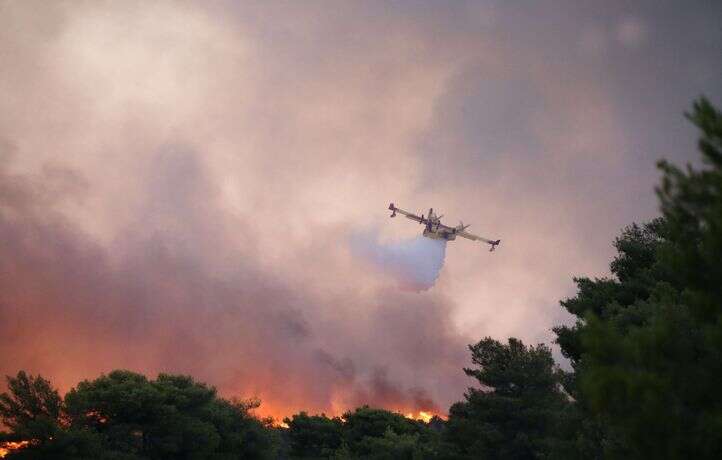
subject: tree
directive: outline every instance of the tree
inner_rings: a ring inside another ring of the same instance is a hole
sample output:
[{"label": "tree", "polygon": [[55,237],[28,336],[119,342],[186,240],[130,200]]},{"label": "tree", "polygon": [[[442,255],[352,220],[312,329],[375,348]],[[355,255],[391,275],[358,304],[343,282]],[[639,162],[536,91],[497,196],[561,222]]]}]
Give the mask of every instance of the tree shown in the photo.
[{"label": "tree", "polygon": [[339,417],[329,418],[324,415],[310,416],[304,411],[289,418],[285,418],[284,423],[288,425],[288,436],[290,441],[291,455],[300,458],[328,458],[333,455],[335,451],[341,447],[343,440],[343,422]]},{"label": "tree", "polygon": [[33,376],[21,371],[14,377],[6,376],[9,393],[0,393],[0,419],[5,426],[11,430],[12,436],[19,440],[32,440],[34,444],[45,443],[56,434],[59,428],[62,410],[62,400],[57,391],[51,385],[49,381],[40,376]]},{"label": "tree", "polygon": [[583,278],[577,280],[579,291],[575,297],[562,302],[563,306],[578,318],[574,327],[556,327],[557,341],[575,369],[575,376],[566,379],[567,386],[585,412],[598,424],[603,424],[602,444],[607,457],[634,458],[722,458],[722,401],[716,384],[722,379],[722,249],[722,116],[706,99],[700,99],[687,116],[701,131],[702,170],[689,166],[684,171],[666,162],[659,163],[664,174],[658,193],[661,201],[662,217],[648,225],[628,227],[615,242],[618,254],[610,266],[613,278],[591,280]]},{"label": "tree", "polygon": [[39,375],[33,376],[21,371],[14,377],[7,377],[9,393],[0,394],[0,419],[4,425],[10,429],[10,433],[2,438],[6,441],[28,441],[26,446],[9,454],[7,459],[39,459],[48,458],[65,459],[100,458],[100,439],[93,433],[86,430],[76,430],[68,429],[62,400],[57,390],[53,388],[50,382]]},{"label": "tree", "polygon": [[539,458],[548,455],[554,449],[554,437],[560,421],[560,415],[567,403],[566,395],[560,389],[559,376],[549,349],[544,345],[526,347],[519,339],[509,338],[507,345],[490,338],[486,338],[471,347],[472,361],[478,367],[464,370],[466,374],[477,379],[482,388],[469,388],[464,400],[451,406],[444,440],[456,450],[458,458],[494,458],[517,459]]},{"label": "tree", "polygon": [[130,460],[140,457],[109,457],[102,447],[101,438],[98,434],[87,430],[64,429],[57,430],[52,440],[42,443],[30,443],[25,447],[12,451],[7,455],[6,460],[42,460],[46,459],[63,460],[102,460],[121,459]]},{"label": "tree", "polygon": [[272,434],[263,423],[248,414],[248,409],[253,406],[242,402],[225,400],[217,397],[215,389],[186,376],[160,374],[156,380],[148,380],[145,376],[128,371],[114,371],[93,381],[83,381],[66,395],[65,400],[71,427],[87,429],[103,435],[105,449],[119,454],[136,455],[154,459],[175,458],[201,458],[218,457],[271,458],[274,452],[274,444]]},{"label": "tree", "polygon": [[[421,421],[408,419],[400,414],[385,410],[364,406],[347,412],[341,417],[328,418],[324,414],[312,416],[302,412],[284,420],[288,427],[287,433],[292,458],[326,458],[349,459],[357,458],[372,459],[431,459],[437,457],[440,442],[439,433],[426,423]],[[434,423],[438,425],[444,422],[437,418]]]},{"label": "tree", "polygon": [[20,459],[102,459],[106,460],[207,458],[220,459],[246,458],[251,459],[276,458],[279,436],[268,420],[261,421],[249,412],[261,403],[256,400],[228,400],[218,397],[215,389],[186,376],[160,374],[154,381],[134,372],[118,370],[91,381],[82,381],[65,396],[64,402],[47,380],[20,372],[16,378],[8,378],[9,393],[0,394],[0,419],[12,432],[0,435],[0,441],[29,441],[27,447],[12,452],[7,458]]},{"label": "tree", "polygon": [[209,407],[208,418],[216,428],[220,436],[220,442],[212,458],[216,459],[225,458],[239,458],[258,459],[275,458],[280,442],[278,430],[272,427],[272,419],[266,419],[260,420],[251,414],[251,410],[260,406],[260,401],[254,399],[248,400],[228,400],[217,397]]},{"label": "tree", "polygon": [[407,447],[397,451],[398,456],[393,458],[410,458],[424,454],[426,458],[431,458],[438,447],[439,439],[438,433],[433,430],[425,422],[409,419],[400,414],[381,409],[371,408],[367,405],[343,414],[344,423],[343,428],[344,440],[349,450],[353,455],[365,458],[388,458],[383,446],[387,446],[397,441]]},{"label": "tree", "polygon": [[575,278],[578,290],[577,295],[560,303],[563,307],[578,318],[574,326],[558,326],[553,329],[557,336],[556,341],[560,346],[562,354],[569,359],[573,372],[563,373],[562,380],[565,390],[575,399],[567,415],[576,429],[573,452],[581,458],[624,457],[630,455],[617,428],[600,414],[592,410],[589,399],[579,392],[579,380],[586,375],[585,368],[590,362],[582,358],[587,351],[585,342],[589,328],[588,318],[596,318],[614,325],[622,332],[645,323],[650,313],[648,300],[660,280],[673,281],[669,273],[665,273],[657,262],[657,253],[664,242],[664,220],[660,218],[641,226],[634,224],[625,228],[613,244],[618,253],[610,265],[613,278],[598,278],[593,280],[585,277]]},{"label": "tree", "polygon": [[384,432],[383,436],[377,437],[364,437],[358,444],[357,449],[360,458],[379,460],[412,460],[431,459],[436,458],[438,446],[434,443],[425,442],[420,433],[408,434],[398,434],[389,426]]}]

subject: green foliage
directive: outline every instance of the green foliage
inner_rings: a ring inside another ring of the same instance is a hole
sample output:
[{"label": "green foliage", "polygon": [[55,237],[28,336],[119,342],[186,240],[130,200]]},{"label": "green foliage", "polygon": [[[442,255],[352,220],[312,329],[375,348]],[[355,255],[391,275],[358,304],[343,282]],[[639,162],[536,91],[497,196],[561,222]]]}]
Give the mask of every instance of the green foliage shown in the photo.
[{"label": "green foliage", "polygon": [[0,419],[5,426],[10,429],[13,436],[19,440],[32,440],[38,444],[47,442],[58,431],[62,408],[62,400],[57,391],[51,385],[49,381],[40,376],[27,375],[24,371],[19,371],[16,377],[6,376],[9,393],[0,394]]},{"label": "green foliage", "polygon": [[288,426],[288,433],[292,456],[300,458],[329,458],[341,447],[343,440],[342,428],[344,424],[340,418],[329,418],[324,415],[309,416],[306,412],[301,412],[283,420]]},{"label": "green foliage", "polygon": [[388,428],[392,429],[394,432],[402,434],[414,432],[415,426],[413,421],[406,418],[400,414],[381,409],[371,408],[368,406],[364,406],[348,412],[343,415],[343,419],[345,420],[344,429],[345,440],[352,446],[358,445],[365,437],[382,437]]},{"label": "green foliage", "polygon": [[[272,427],[269,420],[260,421],[248,412],[259,405],[258,401],[226,400],[217,396],[215,389],[186,376],[160,374],[154,381],[131,371],[117,370],[91,381],[82,381],[62,399],[47,380],[20,372],[16,378],[8,378],[9,393],[0,396],[0,412],[3,422],[11,431],[0,436],[0,441],[30,440],[29,446],[9,454],[10,459],[91,459],[114,460],[153,459],[215,459],[310,458],[425,459],[438,458],[440,442],[438,430],[423,422],[408,419],[397,413],[364,406],[334,418],[302,412],[284,420],[289,428],[285,430]],[[288,444],[287,452],[280,439],[285,438]],[[444,425],[437,417],[433,426]]]},{"label": "green foliage", "polygon": [[49,381],[40,376],[31,376],[20,370],[16,377],[7,377],[9,393],[0,394],[0,419],[5,426],[10,429],[10,433],[3,435],[5,441],[29,441],[29,446],[12,454],[7,458],[18,459],[33,459],[54,458],[58,459],[83,458],[101,458],[100,438],[96,433],[83,429],[79,430],[67,428],[67,420],[62,399]]},{"label": "green foliage", "polygon": [[520,459],[537,458],[550,455],[560,441],[556,436],[562,421],[561,415],[568,403],[566,396],[560,389],[559,374],[556,369],[549,348],[544,345],[526,347],[520,340],[512,338],[505,345],[489,337],[470,347],[473,362],[478,368],[464,370],[468,375],[476,378],[483,388],[469,388],[464,401],[451,405],[447,428],[444,438],[447,443],[454,448],[458,458],[497,458]]},{"label": "green foliage", "polygon": [[600,447],[608,458],[722,458],[722,402],[716,384],[722,380],[722,265],[722,115],[702,98],[687,117],[703,131],[700,142],[703,170],[688,166],[684,171],[666,162],[659,163],[665,175],[658,190],[662,206],[662,218],[641,227],[635,225],[626,229],[614,244],[619,254],[611,264],[612,279],[576,279],[579,290],[575,297],[562,302],[563,306],[578,318],[574,327],[556,327],[557,341],[572,364],[576,374],[567,376],[565,383],[588,423],[601,427]]},{"label": "green foliage", "polygon": [[361,458],[375,459],[380,460],[389,460],[404,459],[411,460],[435,458],[435,445],[423,442],[419,433],[411,434],[398,434],[389,426],[381,437],[376,437],[368,436],[361,439],[356,448]]},{"label": "green foliage", "polygon": [[400,414],[381,409],[377,409],[364,406],[352,411],[346,412],[343,416],[344,423],[343,427],[344,439],[349,450],[354,455],[363,458],[431,458],[438,448],[439,440],[438,433],[430,428],[428,424],[417,420],[408,419]]},{"label": "green foliage", "polygon": [[37,443],[32,443],[26,448],[18,450],[7,456],[8,460],[32,460],[51,459],[60,460],[97,459],[108,460],[117,458],[132,459],[140,458],[135,456],[123,457],[118,457],[108,456],[107,452],[103,449],[101,442],[101,438],[98,434],[88,430],[63,429],[56,432],[51,442]]},{"label": "green foliage", "polygon": [[212,404],[215,398],[215,390],[194,382],[190,377],[161,375],[153,382],[147,380],[144,376],[127,371],[115,371],[91,382],[85,381],[69,392],[65,398],[71,426],[91,429],[104,435],[106,446],[112,450],[146,455],[152,458],[170,458],[184,451],[199,457],[215,451],[220,446],[220,436],[208,417],[213,410]]},{"label": "green foliage", "polygon": [[673,243],[664,248],[661,259],[676,275],[684,289],[682,300],[698,321],[711,324],[719,320],[721,314],[720,301],[722,294],[722,114],[705,99],[699,99],[687,117],[702,131],[699,146],[702,156],[703,169],[696,169],[689,165],[684,171],[664,161],[659,165],[664,172],[663,182],[657,190],[667,224],[668,237]]},{"label": "green foliage", "polygon": [[[324,415],[311,416],[302,412],[284,420],[288,427],[291,458],[380,459],[428,459],[437,458],[440,445],[440,436],[430,425],[420,421],[410,420],[399,414],[385,410],[364,406],[345,413],[342,418],[329,418]],[[444,423],[437,419],[434,423]]]},{"label": "green foliage", "polygon": [[[187,376],[160,374],[156,380],[148,380],[145,376],[128,371],[115,371],[91,381],[83,381],[68,393],[63,404],[59,396],[44,379],[25,376],[21,371],[17,379],[8,379],[12,395],[1,395],[3,420],[10,427],[15,438],[32,440],[29,447],[15,452],[10,458],[192,459],[275,458],[277,440],[271,428],[248,413],[257,404],[219,398],[214,389]],[[38,420],[51,428],[40,432],[44,437],[37,435]]]},{"label": "green foliage", "polygon": [[65,397],[72,425],[90,428],[102,433],[109,448],[117,451],[143,455],[152,458],[205,458],[222,455],[242,455],[246,458],[266,458],[272,455],[272,439],[262,423],[249,415],[245,404],[218,398],[214,389],[203,384],[194,382],[191,377],[160,374],[155,381],[148,381],[144,376],[126,371],[116,371],[90,382],[82,382]]}]

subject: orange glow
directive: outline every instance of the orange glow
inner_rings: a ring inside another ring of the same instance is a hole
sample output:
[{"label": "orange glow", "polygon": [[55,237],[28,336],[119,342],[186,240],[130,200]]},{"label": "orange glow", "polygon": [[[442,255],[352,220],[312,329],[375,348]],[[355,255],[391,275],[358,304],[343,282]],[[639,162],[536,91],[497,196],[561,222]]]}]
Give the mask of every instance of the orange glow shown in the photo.
[{"label": "orange glow", "polygon": [[425,411],[419,411],[415,416],[414,413],[409,413],[405,414],[405,418],[416,420],[420,420],[426,423],[429,423],[434,416],[438,416],[438,415]]},{"label": "orange glow", "polygon": [[[288,407],[271,403],[267,404],[263,403],[258,407],[249,411],[254,415],[262,419],[270,417],[273,419],[271,425],[277,427],[288,428],[287,424],[283,422],[284,418],[289,418],[301,411],[305,411],[310,414],[323,414],[327,417],[331,418],[338,417],[342,418],[343,414],[349,410],[353,412],[355,406],[346,406],[342,400],[333,400],[331,410],[314,407],[310,408],[298,407]],[[419,408],[407,407],[385,407],[379,406],[378,408],[388,410],[399,414],[410,420],[419,420],[428,423],[436,416],[445,421],[447,417],[431,409],[421,410]]]},{"label": "orange glow", "polygon": [[20,441],[18,442],[8,442],[0,443],[0,458],[4,458],[12,451],[21,449],[28,445],[29,441]]}]

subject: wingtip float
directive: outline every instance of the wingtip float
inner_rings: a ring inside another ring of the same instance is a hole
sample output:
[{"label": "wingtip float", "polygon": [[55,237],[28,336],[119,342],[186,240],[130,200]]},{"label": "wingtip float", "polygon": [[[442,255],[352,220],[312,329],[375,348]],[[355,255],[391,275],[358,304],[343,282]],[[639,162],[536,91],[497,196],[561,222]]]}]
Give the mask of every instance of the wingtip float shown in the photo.
[{"label": "wingtip float", "polygon": [[408,212],[397,207],[391,202],[388,209],[393,212],[390,217],[395,217],[398,213],[425,226],[423,236],[433,239],[449,241],[455,240],[457,236],[465,238],[474,241],[481,241],[490,245],[490,251],[494,251],[500,243],[501,239],[492,240],[475,235],[466,231],[469,226],[461,222],[458,226],[452,227],[442,224],[441,219],[443,215],[436,215],[431,207],[426,217],[422,212],[421,216]]}]

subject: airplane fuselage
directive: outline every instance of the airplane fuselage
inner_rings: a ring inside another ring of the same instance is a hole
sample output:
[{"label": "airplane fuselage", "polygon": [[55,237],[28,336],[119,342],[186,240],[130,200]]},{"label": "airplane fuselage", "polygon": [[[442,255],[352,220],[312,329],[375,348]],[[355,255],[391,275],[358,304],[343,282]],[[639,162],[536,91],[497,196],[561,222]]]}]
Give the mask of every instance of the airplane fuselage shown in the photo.
[{"label": "airplane fuselage", "polygon": [[431,221],[425,221],[426,225],[424,229],[423,235],[427,238],[431,238],[433,240],[439,240],[454,241],[456,238],[456,229],[442,224],[440,220],[435,220]]},{"label": "airplane fuselage", "polygon": [[434,224],[430,224],[423,230],[423,236],[431,239],[451,241],[455,240],[457,235],[451,230],[442,226],[436,229]]},{"label": "airplane fuselage", "polygon": [[452,241],[456,239],[456,235],[452,233],[446,232],[435,232],[427,230],[424,230],[423,235],[424,236],[431,239],[441,240]]}]

